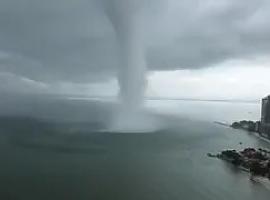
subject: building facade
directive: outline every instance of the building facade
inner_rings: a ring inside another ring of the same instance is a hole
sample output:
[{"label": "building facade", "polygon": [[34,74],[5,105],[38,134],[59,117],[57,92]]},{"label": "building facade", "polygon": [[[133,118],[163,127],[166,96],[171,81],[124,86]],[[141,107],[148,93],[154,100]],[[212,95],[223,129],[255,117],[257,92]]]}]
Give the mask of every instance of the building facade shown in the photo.
[{"label": "building facade", "polygon": [[262,135],[270,138],[270,95],[262,99],[261,116],[261,128],[260,132]]}]

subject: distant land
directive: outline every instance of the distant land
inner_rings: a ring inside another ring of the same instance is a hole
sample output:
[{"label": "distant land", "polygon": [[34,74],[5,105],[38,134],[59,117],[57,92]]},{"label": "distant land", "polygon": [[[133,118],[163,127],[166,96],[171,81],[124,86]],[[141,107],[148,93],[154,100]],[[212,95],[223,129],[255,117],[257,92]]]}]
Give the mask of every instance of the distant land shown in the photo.
[{"label": "distant land", "polygon": [[[171,97],[145,97],[146,100],[171,100],[188,101],[203,101],[210,102],[208,101],[217,102],[228,102],[245,103],[259,103],[262,101],[259,99],[248,100],[238,99],[205,99],[189,98]],[[86,99],[84,100],[90,99],[103,98],[114,99],[117,97],[113,96],[91,96],[78,95],[74,96],[67,96],[68,98],[75,99]]]},{"label": "distant land", "polygon": [[[16,98],[29,98],[33,97],[38,98],[38,97],[48,99],[60,99],[81,100],[106,99],[113,100],[117,98],[117,96],[101,95],[83,95],[63,94],[50,94],[46,93],[32,94],[24,94],[22,93],[18,94],[8,93],[4,93],[3,98],[11,98],[9,97]],[[225,102],[244,103],[261,103],[261,99],[210,99],[182,97],[156,97],[146,96],[145,99],[148,100],[173,100],[186,101],[213,102]]]}]

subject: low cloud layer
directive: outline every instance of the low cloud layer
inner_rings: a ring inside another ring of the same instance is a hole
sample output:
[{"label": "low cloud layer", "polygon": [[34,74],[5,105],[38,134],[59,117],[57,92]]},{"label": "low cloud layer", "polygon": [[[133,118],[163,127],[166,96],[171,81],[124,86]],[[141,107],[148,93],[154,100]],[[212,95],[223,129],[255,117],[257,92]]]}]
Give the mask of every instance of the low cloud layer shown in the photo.
[{"label": "low cloud layer", "polygon": [[[64,82],[75,82],[84,83],[105,81],[115,76],[115,72],[118,68],[116,45],[116,37],[112,26],[103,10],[105,1],[91,0],[0,0],[0,73],[12,77],[21,77],[41,83]],[[145,4],[141,17],[143,22],[142,26],[144,33],[145,54],[148,68],[152,70],[169,70],[205,68],[232,59],[250,59],[262,56],[267,56],[270,52],[270,0],[186,0],[182,1],[176,0],[161,0],[157,1],[149,0]]]},{"label": "low cloud layer", "polygon": [[205,100],[209,99],[214,100],[259,100],[270,93],[270,84],[269,80],[270,68],[270,62],[262,59],[263,60],[251,61],[235,60],[227,61],[214,68],[204,68],[196,70],[189,70],[189,69],[170,72],[155,72],[149,76],[149,87],[147,92],[148,96],[156,98],[156,97],[165,98],[203,99]]}]

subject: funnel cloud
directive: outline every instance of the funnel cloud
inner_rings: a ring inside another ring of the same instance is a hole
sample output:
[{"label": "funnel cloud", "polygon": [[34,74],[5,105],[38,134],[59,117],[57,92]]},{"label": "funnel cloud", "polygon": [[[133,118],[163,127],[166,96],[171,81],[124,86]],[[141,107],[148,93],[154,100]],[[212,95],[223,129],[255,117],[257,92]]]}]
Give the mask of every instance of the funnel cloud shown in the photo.
[{"label": "funnel cloud", "polygon": [[[148,71],[161,71],[186,70],[203,69],[211,67],[218,67],[223,63],[233,60],[253,60],[260,57],[269,57],[270,51],[270,2],[266,0],[180,0],[91,0],[0,0],[0,80],[1,84],[0,91],[19,93],[23,91],[29,91],[33,93],[51,92],[58,91],[57,86],[83,84],[92,84],[108,82],[117,77],[121,86],[121,97],[127,102],[132,100],[138,102],[146,84],[143,74],[147,65]],[[136,98],[132,96],[136,90]],[[134,82],[140,82],[135,87]]]},{"label": "funnel cloud", "polygon": [[121,0],[111,0],[106,2],[105,7],[105,11],[111,22],[114,28],[117,37],[119,54],[118,55],[119,60],[118,77],[118,81],[120,88],[120,99],[125,107],[129,108],[137,107],[142,103],[144,94],[146,79],[146,64],[144,56],[142,38],[142,30],[138,16],[140,12],[142,7],[143,1]]}]

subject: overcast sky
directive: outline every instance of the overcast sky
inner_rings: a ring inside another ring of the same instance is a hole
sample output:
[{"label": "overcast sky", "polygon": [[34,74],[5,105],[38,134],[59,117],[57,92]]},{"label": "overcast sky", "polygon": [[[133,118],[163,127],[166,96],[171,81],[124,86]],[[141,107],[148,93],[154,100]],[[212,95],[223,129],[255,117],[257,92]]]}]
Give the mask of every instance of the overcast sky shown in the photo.
[{"label": "overcast sky", "polygon": [[[245,98],[256,99],[270,93],[270,62],[268,58],[270,51],[270,0],[145,0],[140,14],[141,22],[141,27],[144,33],[143,42],[145,46],[145,54],[147,65],[149,70],[147,96],[178,97],[182,98],[241,99]],[[113,28],[104,11],[105,0],[0,0],[0,91],[6,91],[18,93],[57,93],[99,95],[113,95],[118,92],[115,76],[117,69],[116,36]]]}]

